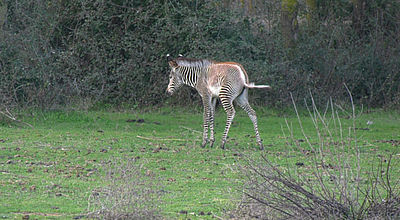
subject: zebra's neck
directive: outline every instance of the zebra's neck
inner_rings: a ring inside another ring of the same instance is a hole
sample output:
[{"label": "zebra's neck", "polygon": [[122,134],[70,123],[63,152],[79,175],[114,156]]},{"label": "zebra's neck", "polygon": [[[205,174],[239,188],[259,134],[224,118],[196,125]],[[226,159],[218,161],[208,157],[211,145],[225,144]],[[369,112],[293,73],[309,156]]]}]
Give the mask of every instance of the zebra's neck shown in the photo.
[{"label": "zebra's neck", "polygon": [[180,68],[181,76],[182,74],[182,79],[183,83],[192,87],[194,87],[197,85],[198,79],[199,76],[202,69],[199,67],[186,67],[184,66]]}]

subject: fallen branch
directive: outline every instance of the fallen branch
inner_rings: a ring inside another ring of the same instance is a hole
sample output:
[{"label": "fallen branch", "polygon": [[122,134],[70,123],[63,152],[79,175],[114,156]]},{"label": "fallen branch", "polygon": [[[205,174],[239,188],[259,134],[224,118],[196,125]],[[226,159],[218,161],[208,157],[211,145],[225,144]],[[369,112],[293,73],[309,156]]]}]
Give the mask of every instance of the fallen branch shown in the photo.
[{"label": "fallen branch", "polygon": [[178,126],[181,128],[194,132],[201,134],[202,134],[202,132],[195,130],[194,129],[183,126]]},{"label": "fallen branch", "polygon": [[138,136],[136,137],[141,139],[155,141],[153,140],[162,141],[191,141],[190,139],[186,139],[170,138],[165,138],[149,137],[145,137],[137,135]]}]

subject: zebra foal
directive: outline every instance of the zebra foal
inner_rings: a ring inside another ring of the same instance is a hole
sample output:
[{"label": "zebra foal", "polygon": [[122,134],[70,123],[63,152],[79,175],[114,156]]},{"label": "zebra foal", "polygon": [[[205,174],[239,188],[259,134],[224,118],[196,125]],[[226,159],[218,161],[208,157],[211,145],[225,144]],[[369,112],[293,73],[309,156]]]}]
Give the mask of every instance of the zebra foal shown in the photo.
[{"label": "zebra foal", "polygon": [[219,98],[223,107],[227,114],[227,119],[225,129],[222,138],[221,148],[224,148],[232,121],[235,115],[235,110],[233,104],[233,100],[246,111],[252,122],[255,130],[257,143],[262,150],[263,146],[258,129],[256,113],[249,104],[248,99],[248,88],[271,88],[267,85],[254,85],[254,83],[249,83],[248,76],[242,65],[234,62],[217,62],[205,59],[192,59],[180,57],[168,62],[171,69],[169,79],[169,83],[166,91],[171,95],[181,86],[185,84],[195,88],[201,96],[204,108],[203,135],[202,148],[208,143],[208,131],[210,128],[210,146],[213,146],[215,140],[214,133],[214,115],[217,98]]}]

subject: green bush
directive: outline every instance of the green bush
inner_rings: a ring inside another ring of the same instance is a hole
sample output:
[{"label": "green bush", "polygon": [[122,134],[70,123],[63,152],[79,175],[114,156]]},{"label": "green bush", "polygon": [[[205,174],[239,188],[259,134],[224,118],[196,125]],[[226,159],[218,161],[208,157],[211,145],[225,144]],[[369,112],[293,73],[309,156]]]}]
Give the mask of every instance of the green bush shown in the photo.
[{"label": "green bush", "polygon": [[327,98],[345,99],[347,93],[340,89],[345,82],[351,89],[357,102],[371,106],[398,106],[400,101],[400,89],[397,83],[400,79],[398,54],[400,49],[398,42],[399,27],[398,22],[400,5],[394,0],[378,1],[366,4],[362,18],[355,27],[350,1],[317,1],[312,23],[307,20],[308,9],[299,0],[297,38],[293,47],[287,49],[282,39],[280,25],[280,1],[254,1],[254,8],[247,7],[244,1],[229,1],[217,2],[208,0],[192,2],[176,0],[164,1],[90,0],[76,1],[35,1],[31,0],[13,1],[4,1],[7,6],[7,17],[0,40],[0,102],[5,106],[31,106],[43,108],[55,108],[76,105],[87,108],[104,104],[118,105],[122,103],[138,107],[150,105],[199,103],[199,98],[195,91],[188,89],[171,98],[164,93],[168,82],[168,68],[166,54],[182,54],[188,57],[213,59],[220,61],[235,61],[243,64],[249,75],[251,81],[273,85],[273,91],[252,91],[252,101],[259,105],[285,106],[290,102],[288,93],[292,92],[297,99],[303,99],[310,90]]}]

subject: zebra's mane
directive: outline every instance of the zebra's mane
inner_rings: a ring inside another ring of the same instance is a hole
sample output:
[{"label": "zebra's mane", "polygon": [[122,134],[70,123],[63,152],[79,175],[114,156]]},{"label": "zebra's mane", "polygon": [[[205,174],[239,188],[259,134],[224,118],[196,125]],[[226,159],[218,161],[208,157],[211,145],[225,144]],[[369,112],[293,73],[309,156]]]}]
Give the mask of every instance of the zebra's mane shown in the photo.
[{"label": "zebra's mane", "polygon": [[175,63],[176,62],[178,66],[187,67],[207,67],[213,63],[213,61],[206,59],[200,59],[186,58],[180,57],[176,59],[175,58]]}]

